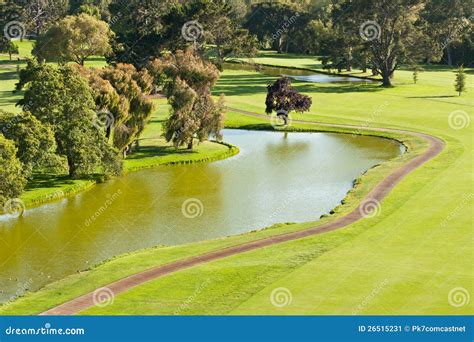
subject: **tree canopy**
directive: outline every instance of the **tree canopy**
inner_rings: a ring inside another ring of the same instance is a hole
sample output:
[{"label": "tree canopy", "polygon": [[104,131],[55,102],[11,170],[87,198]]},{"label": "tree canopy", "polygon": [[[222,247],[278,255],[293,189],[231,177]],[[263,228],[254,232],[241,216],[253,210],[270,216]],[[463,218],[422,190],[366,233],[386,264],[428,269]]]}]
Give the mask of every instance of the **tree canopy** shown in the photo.
[{"label": "tree canopy", "polygon": [[90,175],[102,169],[105,174],[119,174],[121,169],[121,164],[116,152],[106,139],[105,132],[94,125],[97,119],[92,91],[87,82],[76,70],[69,66],[56,67],[45,64],[38,65],[30,60],[28,67],[22,71],[17,89],[26,88],[24,98],[18,103],[24,110],[28,111],[44,124],[49,125],[54,132],[58,153],[66,158],[69,175],[76,178],[81,176]]},{"label": "tree canopy", "polygon": [[222,96],[216,104],[211,95],[211,88],[217,81],[219,77],[219,71],[215,65],[200,58],[191,47],[186,50],[178,50],[174,55],[169,53],[162,57],[151,62],[148,67],[153,75],[164,74],[162,80],[167,97],[171,106],[170,117],[164,122],[164,135],[167,141],[171,141],[176,147],[187,144],[188,149],[192,149],[195,138],[201,141],[206,140],[211,135],[215,136],[219,141],[222,137],[224,106],[224,100]]},{"label": "tree canopy", "polygon": [[111,51],[110,40],[113,34],[107,23],[96,18],[88,14],[83,13],[75,16],[68,16],[50,27],[46,33],[40,36],[34,48],[33,53],[40,60],[54,61],[62,63],[72,61],[82,65],[88,57],[95,56],[103,56],[108,55]]}]

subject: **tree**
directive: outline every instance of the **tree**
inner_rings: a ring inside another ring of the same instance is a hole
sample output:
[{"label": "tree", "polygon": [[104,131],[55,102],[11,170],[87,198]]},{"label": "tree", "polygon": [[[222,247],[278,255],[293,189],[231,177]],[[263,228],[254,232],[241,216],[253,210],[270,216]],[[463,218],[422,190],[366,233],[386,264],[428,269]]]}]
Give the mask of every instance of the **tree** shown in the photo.
[{"label": "tree", "polygon": [[59,154],[67,159],[69,175],[74,178],[85,176],[101,171],[106,174],[118,174],[121,170],[121,163],[115,150],[107,142],[103,128],[96,124],[98,121],[91,89],[85,79],[81,77],[77,71],[68,66],[56,67],[46,64],[39,65],[33,61],[29,61],[27,68],[22,70],[17,88],[19,90],[26,87],[24,98],[17,103],[28,111],[44,124],[49,125],[53,130]]},{"label": "tree", "polygon": [[164,49],[172,51],[183,50],[192,44],[201,55],[206,55],[210,49],[216,57],[216,64],[221,66],[225,57],[232,56],[253,56],[256,52],[256,40],[248,31],[239,26],[238,22],[231,19],[234,14],[234,8],[223,0],[196,0],[192,1],[158,0],[141,1],[132,0],[127,3],[128,11],[123,11],[123,6],[117,2],[113,2],[110,7],[112,16],[118,19],[111,25],[116,35],[113,46],[114,54],[113,61],[130,63],[138,67],[145,65],[149,60],[159,57]]},{"label": "tree", "polygon": [[21,194],[26,184],[26,179],[22,170],[22,165],[16,156],[17,150],[14,144],[14,142],[7,139],[0,132],[0,206],[3,207],[7,200],[16,198]]},{"label": "tree", "polygon": [[429,27],[430,37],[435,44],[443,51],[446,58],[446,63],[451,67],[454,63],[455,51],[456,47],[460,45],[469,33],[473,31],[474,25],[471,15],[473,14],[472,4],[462,0],[431,0],[427,1],[421,15],[423,19]]},{"label": "tree", "polygon": [[418,65],[414,65],[413,68],[413,72],[412,77],[413,75],[413,80],[414,84],[416,84],[418,80],[418,77],[419,73],[424,71],[424,69]]},{"label": "tree", "polygon": [[84,66],[84,61],[91,56],[103,56],[111,53],[111,47],[109,42],[113,34],[108,25],[108,24],[88,14],[83,13],[75,16],[69,16],[63,19],[49,29],[45,34],[40,36],[33,50],[33,54],[40,60],[55,61],[61,63],[72,61]]},{"label": "tree", "polygon": [[[374,73],[382,75],[383,86],[391,86],[394,72],[403,63],[413,63],[425,58],[435,61],[441,59],[441,50],[430,40],[429,28],[421,18],[421,13],[425,4],[425,0],[366,0],[352,1],[346,0],[336,5],[334,10],[342,13],[335,26],[342,26],[345,33],[343,37],[346,41],[354,41],[354,37],[358,38],[361,44],[365,44],[370,53],[370,63],[373,67]],[[349,10],[343,11],[340,9],[349,8]]]},{"label": "tree", "polygon": [[[109,7],[113,20],[111,20],[111,27],[115,34],[112,47],[113,52],[112,58],[114,62],[130,63],[136,66],[141,66],[145,64],[152,58],[158,57],[163,47],[163,42],[171,39],[165,36],[163,28],[163,18],[169,14],[169,12],[179,5],[177,0],[128,0],[126,6],[128,10],[124,11],[123,1],[119,0],[113,0]],[[169,32],[173,37],[181,35],[181,26],[176,32]]]},{"label": "tree", "polygon": [[23,166],[24,176],[29,179],[34,168],[53,168],[60,165],[59,160],[56,156],[56,144],[53,131],[49,126],[43,124],[28,112],[17,114],[8,113],[0,110],[0,130],[6,138],[14,142],[17,149],[17,157],[21,162]]},{"label": "tree", "polygon": [[287,125],[289,113],[294,110],[299,113],[308,112],[312,104],[312,100],[309,96],[301,94],[291,86],[291,79],[287,77],[283,77],[278,79],[267,87],[268,91],[266,99],[266,113],[270,114],[274,111],[276,112],[277,116],[283,119],[285,125]]},{"label": "tree", "polygon": [[132,65],[119,63],[115,66],[110,66],[100,71],[99,74],[102,79],[110,83],[120,97],[118,105],[116,108],[109,106],[109,110],[113,113],[115,122],[113,140],[113,145],[122,151],[124,156],[131,151],[131,145],[134,141],[138,146],[138,140],[154,110],[153,102],[146,97],[152,89],[153,83],[153,78],[145,68],[139,71]]},{"label": "tree", "polygon": [[6,38],[6,37],[1,36],[0,39],[0,53],[8,53],[10,61],[12,60],[12,54],[18,54],[19,52],[18,48],[11,40]]},{"label": "tree", "polygon": [[262,46],[268,45],[279,53],[288,52],[291,42],[294,41],[295,36],[299,31],[307,26],[309,19],[303,19],[300,9],[295,4],[286,4],[275,2],[261,2],[253,5],[248,15],[245,26],[251,33],[256,35]]},{"label": "tree", "polygon": [[462,93],[462,92],[466,91],[466,75],[463,66],[460,66],[457,70],[456,74],[455,83],[455,89],[458,93],[460,97]]},{"label": "tree", "polygon": [[65,17],[69,8],[69,4],[68,0],[29,0],[25,6],[23,6],[22,20],[27,26],[30,32],[33,32],[38,37],[45,32],[49,27]]},{"label": "tree", "polygon": [[164,124],[164,136],[168,142],[172,142],[177,147],[187,144],[188,149],[193,150],[194,138],[204,142],[211,135],[215,136],[218,140],[222,139],[223,118],[225,109],[223,95],[216,104],[211,95],[211,88],[217,81],[219,77],[219,71],[215,65],[204,60],[195,53],[191,47],[184,51],[178,50],[175,55],[167,54],[160,59],[156,59],[149,64],[150,73],[154,75],[163,74],[164,89],[171,107],[170,115]]}]

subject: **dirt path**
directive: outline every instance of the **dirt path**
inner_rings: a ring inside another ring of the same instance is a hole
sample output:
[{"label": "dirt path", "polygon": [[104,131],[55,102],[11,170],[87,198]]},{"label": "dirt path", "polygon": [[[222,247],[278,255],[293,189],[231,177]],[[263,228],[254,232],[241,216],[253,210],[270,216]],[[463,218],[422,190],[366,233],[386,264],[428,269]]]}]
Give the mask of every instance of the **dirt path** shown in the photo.
[{"label": "dirt path", "polygon": [[[363,202],[349,214],[322,225],[295,232],[270,237],[255,241],[249,242],[174,262],[147,270],[116,281],[106,286],[114,295],[121,293],[149,281],[187,268],[260,248],[327,232],[344,227],[363,218]],[[382,128],[370,128],[374,131],[393,132],[417,136],[429,142],[429,148],[421,155],[411,160],[385,178],[366,196],[365,200],[381,202],[394,187],[408,174],[436,156],[444,149],[444,143],[440,139],[426,134],[402,130]],[[44,312],[40,315],[69,315],[78,313],[94,305],[94,292],[90,292]],[[361,129],[369,129],[365,127],[348,125],[339,125],[293,120],[295,122],[309,124],[316,124],[320,126]],[[251,116],[268,118],[268,116],[231,108],[229,110]]]}]

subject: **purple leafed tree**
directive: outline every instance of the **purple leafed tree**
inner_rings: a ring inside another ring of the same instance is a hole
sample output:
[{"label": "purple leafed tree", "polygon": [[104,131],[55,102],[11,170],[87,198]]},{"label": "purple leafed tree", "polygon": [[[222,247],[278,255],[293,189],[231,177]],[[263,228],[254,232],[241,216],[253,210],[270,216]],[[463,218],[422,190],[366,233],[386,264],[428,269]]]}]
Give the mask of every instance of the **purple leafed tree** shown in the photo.
[{"label": "purple leafed tree", "polygon": [[308,111],[312,104],[312,100],[309,96],[301,94],[291,86],[291,79],[287,77],[283,77],[278,79],[267,87],[268,91],[266,99],[266,113],[270,114],[274,111],[276,112],[277,116],[283,119],[285,125],[288,125],[288,116],[291,111],[295,111],[301,113]]}]

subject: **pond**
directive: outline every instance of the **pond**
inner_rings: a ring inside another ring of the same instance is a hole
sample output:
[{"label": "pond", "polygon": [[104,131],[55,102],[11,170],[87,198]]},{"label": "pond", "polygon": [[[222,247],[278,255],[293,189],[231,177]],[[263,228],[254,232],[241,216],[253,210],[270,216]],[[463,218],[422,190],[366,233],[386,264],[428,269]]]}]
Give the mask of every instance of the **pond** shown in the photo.
[{"label": "pond", "polygon": [[402,154],[402,146],[394,141],[382,138],[322,133],[290,133],[236,130],[224,130],[225,141],[240,146],[241,154],[228,159],[211,163],[168,166],[131,173],[96,186],[81,194],[35,208],[27,209],[23,217],[15,218],[0,217],[0,300],[5,301],[22,286],[35,289],[111,257],[135,250],[160,244],[173,245],[243,233],[282,222],[299,222],[315,220],[338,205],[353,185],[353,180],[370,167]]},{"label": "pond", "polygon": [[229,70],[241,70],[252,71],[254,72],[258,70],[261,74],[265,75],[278,77],[281,76],[286,76],[293,79],[305,82],[318,83],[380,83],[380,82],[368,79],[347,76],[343,76],[335,74],[316,73],[312,71],[286,68],[273,67],[263,66],[259,65],[257,70],[255,66],[250,64],[236,63],[224,63],[224,69]]}]

